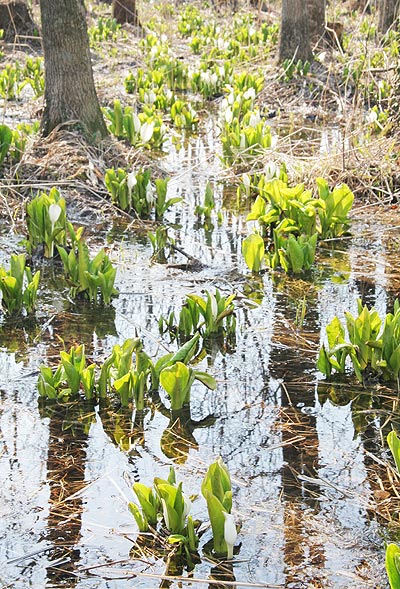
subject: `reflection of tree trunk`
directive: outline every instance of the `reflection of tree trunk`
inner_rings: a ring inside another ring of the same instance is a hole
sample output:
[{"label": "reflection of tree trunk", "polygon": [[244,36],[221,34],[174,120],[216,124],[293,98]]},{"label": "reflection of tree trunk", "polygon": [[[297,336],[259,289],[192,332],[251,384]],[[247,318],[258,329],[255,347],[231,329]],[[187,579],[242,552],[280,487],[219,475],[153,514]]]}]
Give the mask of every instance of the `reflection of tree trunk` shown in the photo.
[{"label": "reflection of tree trunk", "polygon": [[[271,376],[283,382],[280,388],[281,394],[279,427],[281,431],[283,460],[281,472],[282,490],[284,505],[284,545],[283,549],[285,566],[286,586],[291,587],[309,586],[307,581],[318,581],[318,570],[323,569],[325,564],[324,546],[314,539],[307,528],[306,517],[307,511],[319,512],[319,485],[298,479],[298,474],[314,478],[318,477],[319,441],[313,409],[315,404],[315,393],[314,386],[301,382],[299,370],[302,375],[307,368],[312,368],[315,364],[316,349],[302,349],[294,333],[284,326],[291,324],[289,319],[276,330],[275,343],[271,351],[270,362],[270,370]],[[316,309],[316,301],[307,300],[307,314],[305,320],[307,331],[303,328],[301,342],[310,341],[319,331],[318,313]],[[292,318],[292,326],[296,322]]]},{"label": "reflection of tree trunk", "polygon": [[[282,484],[285,495],[289,498],[297,498],[302,497],[305,501],[311,502],[314,506],[313,495],[319,495],[319,486],[299,481],[297,475],[305,475],[313,478],[317,477],[318,451],[318,438],[316,430],[316,420],[314,416],[306,415],[293,406],[285,406],[286,392],[282,392],[282,400],[281,421],[284,465],[282,469]],[[306,397],[311,395],[311,391],[305,394],[303,388],[302,392],[297,391],[297,397],[294,390],[290,389],[289,393],[294,404],[301,403],[307,405]],[[312,403],[314,403],[314,396],[312,391]],[[318,509],[318,500],[315,505]]]},{"label": "reflection of tree trunk", "polygon": [[[304,504],[311,504],[315,512],[319,509],[319,485],[300,481],[296,475],[303,474],[313,478],[317,476],[318,451],[319,445],[316,427],[316,420],[314,416],[306,415],[296,408],[297,403],[303,403],[307,406],[314,404],[314,394],[312,390],[307,390],[297,387],[282,391],[282,408],[281,415],[283,464],[282,471],[282,485],[284,501],[284,557],[286,577],[286,586],[305,586],[305,579],[316,581],[316,569],[323,569],[325,562],[324,546],[315,541],[307,528]],[[286,392],[289,394],[293,406],[288,405]]]},{"label": "reflection of tree trunk", "polygon": [[80,556],[80,551],[76,548],[81,536],[81,515],[83,508],[81,496],[69,499],[85,486],[85,468],[87,437],[79,420],[73,419],[68,414],[68,407],[63,407],[50,416],[49,433],[49,440],[47,464],[47,476],[50,488],[50,503],[47,538],[52,542],[54,549],[51,556],[51,560],[63,559],[59,569],[56,565],[47,569],[48,583],[52,587],[68,578],[68,588],[74,587],[78,579],[72,575]]},{"label": "reflection of tree trunk", "polygon": [[[368,426],[360,435],[363,441],[365,470],[366,470],[368,481],[372,495],[370,502],[371,508],[370,512],[371,518],[387,524],[393,521],[393,514],[399,512],[399,506],[400,502],[398,494],[393,481],[393,476],[389,469],[385,466],[386,462],[380,439],[386,439],[392,425],[386,418],[385,410],[381,415],[381,420],[384,421],[384,431],[379,427],[375,421],[371,420]],[[376,461],[373,457],[377,457]]]},{"label": "reflection of tree trunk", "polygon": [[0,29],[4,29],[4,40],[11,43],[19,37],[33,37],[35,30],[35,26],[25,1],[20,0],[8,2],[0,0]]}]

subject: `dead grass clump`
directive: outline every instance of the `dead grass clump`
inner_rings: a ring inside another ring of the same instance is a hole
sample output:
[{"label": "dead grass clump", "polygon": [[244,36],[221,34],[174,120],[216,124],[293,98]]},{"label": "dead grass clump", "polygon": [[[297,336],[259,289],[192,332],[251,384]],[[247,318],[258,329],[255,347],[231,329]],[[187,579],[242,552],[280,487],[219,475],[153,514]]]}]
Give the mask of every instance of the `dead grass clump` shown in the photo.
[{"label": "dead grass clump", "polygon": [[134,220],[131,216],[114,207],[107,196],[104,184],[104,176],[107,169],[114,167],[137,169],[143,167],[156,167],[145,154],[111,137],[96,146],[88,144],[78,132],[64,128],[55,130],[46,138],[40,138],[28,147],[21,160],[0,182],[0,197],[5,201],[11,224],[14,229],[23,218],[21,213],[27,199],[38,190],[48,190],[54,186],[61,188],[66,199],[75,202],[81,199],[85,206],[102,211],[106,208],[108,213],[112,217],[116,215],[125,217],[129,220]]},{"label": "dead grass clump", "polygon": [[65,129],[56,129],[46,138],[40,138],[24,155],[20,165],[24,173],[39,179],[69,180],[73,182],[77,179],[88,182],[92,186],[97,187],[103,180],[105,171],[111,167],[139,166],[148,164],[148,158],[124,144],[110,137],[97,146],[89,145],[78,132]]}]

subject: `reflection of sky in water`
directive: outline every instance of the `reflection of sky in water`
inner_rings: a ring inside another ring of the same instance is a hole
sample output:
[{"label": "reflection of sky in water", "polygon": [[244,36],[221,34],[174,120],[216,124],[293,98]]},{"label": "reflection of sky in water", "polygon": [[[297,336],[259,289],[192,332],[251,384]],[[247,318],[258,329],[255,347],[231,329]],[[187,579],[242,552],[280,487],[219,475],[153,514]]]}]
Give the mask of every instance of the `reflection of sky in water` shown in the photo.
[{"label": "reflection of sky in water", "polygon": [[[305,343],[308,334],[293,329],[296,309],[303,295],[287,285],[279,292],[267,274],[263,278],[264,297],[258,307],[247,306],[240,295],[251,281],[240,257],[241,236],[245,231],[245,221],[233,214],[225,214],[228,221],[208,235],[201,229],[193,229],[193,206],[202,202],[207,179],[219,173],[219,164],[209,158],[216,148],[213,130],[208,129],[205,140],[193,138],[185,150],[173,150],[165,164],[178,176],[169,183],[169,196],[183,196],[185,202],[167,215],[169,221],[181,224],[179,246],[206,265],[196,274],[177,268],[149,264],[152,249],[127,233],[114,254],[118,261],[118,286],[122,292],[114,302],[116,335],[93,335],[94,325],[106,317],[102,311],[85,323],[78,311],[62,320],[55,319],[44,333],[44,343],[26,342],[26,351],[0,352],[0,376],[3,389],[0,412],[1,509],[1,562],[8,574],[3,583],[19,578],[16,588],[44,586],[47,555],[34,556],[28,574],[6,560],[41,547],[49,509],[46,467],[50,418],[39,418],[36,397],[36,373],[41,362],[55,364],[60,346],[57,336],[65,336],[67,348],[75,337],[75,325],[79,325],[79,338],[97,361],[104,357],[115,342],[139,334],[150,354],[157,357],[174,347],[162,340],[157,327],[158,316],[180,309],[185,293],[218,287],[226,294],[235,289],[240,293],[237,317],[237,348],[232,354],[217,353],[208,368],[218,381],[218,389],[212,393],[198,384],[192,389],[191,418],[196,422],[214,413],[216,423],[206,428],[194,428],[191,433],[198,447],[187,448],[186,462],[176,468],[188,492],[198,492],[202,475],[213,458],[221,454],[234,476],[234,508],[244,524],[240,536],[242,546],[235,572],[237,580],[284,585],[291,577],[294,586],[311,575],[323,578],[326,587],[360,587],[359,579],[350,578],[359,562],[374,558],[375,545],[365,542],[361,551],[357,548],[360,536],[367,537],[375,527],[368,522],[365,507],[370,491],[365,465],[362,439],[355,438],[350,406],[335,407],[328,401],[321,407],[315,397],[314,368],[318,342]],[[130,544],[121,534],[134,535],[135,525],[122,496],[133,498],[125,477],[150,484],[154,474],[167,476],[169,463],[160,446],[161,435],[170,424],[167,415],[146,413],[143,443],[138,441],[130,457],[118,450],[103,430],[99,414],[88,435],[84,477],[88,486],[81,491],[82,504],[80,552],[76,565],[89,565],[128,557]],[[363,277],[371,278],[366,296],[382,314],[386,312],[388,280],[385,274],[386,260],[377,225],[373,239],[378,245],[372,254],[357,239],[340,258],[349,271],[349,279],[335,284],[327,277],[307,296],[306,329],[317,331],[345,309],[355,312]],[[332,484],[313,485],[305,478],[296,496],[284,497],[284,476],[290,475],[291,444],[281,447],[284,441],[301,437],[293,468],[301,467],[304,477],[319,478]],[[76,579],[77,588],[133,586],[124,581],[94,582]],[[203,520],[206,516],[204,502],[199,498],[194,503],[194,514]],[[291,541],[304,546],[304,555],[291,554]],[[208,563],[197,566],[195,577],[208,576]],[[136,579],[135,586],[156,587],[152,580]],[[50,316],[61,310],[46,296]],[[222,188],[215,186],[217,206],[222,206]],[[281,383],[285,383],[293,405],[288,404]],[[298,388],[296,382],[306,379],[310,383]],[[107,316],[111,333],[113,317]],[[181,263],[185,260],[178,256],[172,262]],[[198,366],[207,369],[207,359]],[[340,257],[332,255],[331,264]]]}]

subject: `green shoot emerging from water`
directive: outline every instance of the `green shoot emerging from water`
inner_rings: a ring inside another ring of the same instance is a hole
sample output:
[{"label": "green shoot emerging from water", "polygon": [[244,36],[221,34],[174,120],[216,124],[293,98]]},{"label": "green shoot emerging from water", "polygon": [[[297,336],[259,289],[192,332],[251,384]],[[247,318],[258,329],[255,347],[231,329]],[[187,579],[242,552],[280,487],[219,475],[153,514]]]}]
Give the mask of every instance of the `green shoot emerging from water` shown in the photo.
[{"label": "green shoot emerging from water", "polygon": [[169,478],[166,480],[155,477],[153,487],[148,487],[141,483],[135,483],[132,488],[140,504],[140,508],[132,502],[127,505],[136,521],[140,532],[147,532],[150,525],[156,534],[158,522],[162,520],[165,527],[170,535],[167,541],[171,544],[182,544],[189,562],[191,554],[197,552],[198,540],[195,530],[193,519],[188,515],[191,509],[191,500],[182,492],[182,483],[176,484],[175,471],[171,468]]},{"label": "green shoot emerging from water", "polygon": [[11,255],[10,270],[6,270],[0,266],[0,278],[1,306],[5,313],[11,315],[19,313],[23,310],[29,314],[33,312],[35,308],[40,277],[40,271],[37,271],[33,277],[30,268],[26,266],[26,258],[24,254]]},{"label": "green shoot emerging from water", "polygon": [[181,339],[186,339],[191,336],[197,331],[205,338],[217,336],[221,336],[231,337],[235,335],[236,327],[236,321],[234,312],[235,308],[233,302],[236,295],[223,296],[217,288],[215,294],[207,291],[206,290],[206,298],[193,294],[186,295],[186,301],[181,310],[177,322],[173,313],[166,319],[161,317],[159,321],[160,332],[164,330],[164,324],[171,334],[175,334]]},{"label": "green shoot emerging from water", "polygon": [[[385,563],[391,589],[400,589],[400,547],[392,542],[386,549],[386,559]],[[388,444],[396,464],[397,471],[400,473],[400,441],[397,435],[394,431],[391,431],[387,437]]]},{"label": "green shoot emerging from water", "polygon": [[205,372],[197,371],[187,366],[183,363],[178,361],[172,365],[164,368],[160,374],[160,380],[161,384],[170,397],[172,410],[180,410],[185,405],[190,404],[190,394],[193,383],[196,379],[203,383],[206,387],[212,390],[216,389],[216,382],[214,378]]},{"label": "green shoot emerging from water", "polygon": [[358,316],[354,317],[351,313],[345,312],[348,337],[347,341],[344,327],[336,316],[326,328],[328,343],[321,348],[317,365],[319,370],[329,378],[333,371],[345,374],[347,357],[351,361],[356,377],[360,382],[364,382],[365,377],[369,374],[380,377],[386,381],[395,380],[399,389],[400,359],[400,307],[398,299],[394,305],[394,313],[387,313],[382,328],[382,321],[376,310],[370,310],[358,300]]},{"label": "green shoot emerging from water", "polygon": [[84,345],[72,347],[69,352],[61,351],[60,356],[61,361],[54,373],[50,367],[40,366],[40,373],[38,381],[38,390],[40,396],[48,399],[66,399],[77,394],[81,389],[88,400],[92,399],[94,395],[95,379],[95,365],[91,364],[87,366]]},{"label": "green shoot emerging from water", "polygon": [[88,297],[91,302],[97,302],[99,296],[101,302],[106,305],[110,304],[112,297],[117,295],[118,291],[114,288],[114,284],[116,275],[116,271],[103,248],[93,259],[90,259],[88,246],[82,237],[82,231],[78,230],[74,236],[74,244],[72,248],[69,252],[63,247],[57,246],[60,256],[62,260],[67,278],[71,284],[70,295],[74,298],[80,295],[84,295]]},{"label": "green shoot emerging from water", "polygon": [[112,202],[125,211],[135,211],[139,217],[144,218],[149,217],[153,209],[157,219],[161,219],[168,208],[183,199],[176,197],[167,199],[167,187],[169,179],[156,179],[155,184],[151,183],[151,170],[149,169],[136,172],[128,172],[122,169],[112,169],[106,170],[105,179],[105,183],[111,198]]},{"label": "green shoot emerging from water", "polygon": [[56,188],[52,188],[49,194],[43,192],[39,194],[27,204],[28,245],[29,249],[36,248],[39,244],[44,244],[44,256],[48,258],[53,257],[54,249],[54,243],[64,245],[66,241],[66,207],[65,200],[61,197],[59,192]]},{"label": "green shoot emerging from water", "polygon": [[236,527],[231,513],[232,505],[232,493],[230,476],[227,468],[221,459],[219,459],[210,466],[202,483],[202,493],[206,501],[213,534],[214,550],[217,556],[224,556],[229,559],[233,559],[233,548],[237,536]]},{"label": "green shoot emerging from water", "polygon": [[[168,235],[168,228],[163,225],[159,226],[154,233],[149,232],[148,235],[150,241],[153,249],[153,253],[152,260],[159,263],[166,263],[171,246],[173,246],[175,242],[173,238]],[[168,253],[165,251],[168,249]]]},{"label": "green shoot emerging from water", "polygon": [[[354,198],[353,194],[345,184],[330,190],[326,181],[321,178],[317,178],[319,198],[314,198],[311,191],[305,189],[303,184],[291,187],[279,176],[269,180],[265,174],[253,178],[243,175],[243,181],[238,190],[239,198],[242,193],[247,197],[251,194],[257,195],[246,221],[256,221],[259,226],[259,234],[249,236],[243,242],[242,250],[246,263],[253,272],[260,271],[263,260],[273,269],[281,267],[287,272],[299,273],[310,269],[314,262],[318,238],[323,239],[340,237],[346,232],[350,223],[349,214]],[[285,177],[285,173],[278,172],[280,176]],[[268,256],[263,255],[268,248]]]}]

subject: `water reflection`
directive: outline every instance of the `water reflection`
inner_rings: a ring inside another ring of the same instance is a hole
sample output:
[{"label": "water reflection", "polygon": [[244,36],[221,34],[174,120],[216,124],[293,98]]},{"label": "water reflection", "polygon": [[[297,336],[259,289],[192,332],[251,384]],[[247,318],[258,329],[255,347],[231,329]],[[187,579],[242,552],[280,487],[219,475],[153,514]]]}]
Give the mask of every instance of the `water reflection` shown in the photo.
[{"label": "water reflection", "polygon": [[[219,564],[211,569],[210,574],[211,579],[215,580],[215,582],[211,582],[208,586],[208,589],[221,589],[226,588],[227,585],[223,582],[229,582],[233,588],[238,587],[234,583],[236,579],[234,572],[233,564],[228,562],[224,562]],[[217,582],[220,581],[220,583]]]},{"label": "water reflection", "polygon": [[81,492],[86,487],[85,476],[86,452],[90,425],[95,419],[92,407],[83,407],[81,401],[77,403],[53,406],[42,407],[42,417],[49,417],[49,436],[47,462],[47,478],[50,490],[49,509],[45,539],[50,542],[52,547],[47,568],[47,587],[67,586],[71,588],[76,587],[78,580],[75,571],[80,560],[80,552],[79,545],[81,537],[82,512],[84,508]]},{"label": "water reflection", "polygon": [[93,345],[93,338],[100,340],[104,339],[107,335],[116,336],[117,334],[115,322],[116,318],[116,310],[114,306],[100,307],[88,303],[85,301],[78,301],[66,311],[55,316],[51,324],[51,331],[50,335],[53,337],[57,336],[62,337],[63,341],[83,343],[87,346]]},{"label": "water reflection", "polygon": [[144,424],[145,416],[148,410],[135,411],[132,407],[122,407],[115,409],[109,402],[101,400],[99,414],[104,431],[112,442],[123,451],[131,456],[138,455],[136,448],[138,446],[144,447],[145,441]]},{"label": "water reflection", "polygon": [[0,326],[0,348],[9,354],[13,354],[15,363],[22,363],[25,367],[29,365],[29,352],[32,346],[39,338],[41,334],[41,328],[37,321],[33,318],[16,318],[13,317],[4,319]]},{"label": "water reflection", "polygon": [[358,436],[363,446],[363,460],[366,476],[371,494],[369,506],[371,519],[377,517],[386,522],[392,521],[395,502],[387,500],[393,496],[393,481],[391,472],[386,463],[385,449],[387,436],[393,427],[398,428],[400,423],[400,417],[397,394],[390,390],[366,390],[358,384],[349,387],[348,383],[340,382],[339,378],[337,383],[327,385],[321,382],[318,388],[319,401],[322,406],[329,403],[337,407],[349,407],[354,428],[354,437]]},{"label": "water reflection", "polygon": [[195,430],[201,428],[207,428],[215,423],[216,419],[212,414],[198,421],[192,419],[190,404],[186,405],[180,410],[169,410],[163,403],[157,393],[153,398],[156,403],[157,410],[169,419],[168,425],[161,435],[160,444],[161,449],[164,455],[178,464],[184,464],[188,457],[191,449],[198,449],[198,444],[194,435]]},{"label": "water reflection", "polygon": [[[282,492],[284,505],[283,523],[284,527],[284,556],[286,580],[286,587],[294,588],[305,584],[322,582],[325,563],[325,550],[322,542],[309,534],[305,515],[309,509],[315,518],[320,509],[320,497],[321,491],[318,482],[319,448],[319,440],[316,421],[314,385],[304,382],[307,371],[311,371],[315,365],[317,348],[310,343],[319,327],[319,318],[316,293],[314,289],[306,291],[303,286],[305,310],[300,325],[296,305],[292,310],[285,300],[285,322],[279,324],[279,334],[275,329],[275,346],[271,348],[270,369],[271,376],[280,383],[280,397],[279,428],[281,432],[283,460],[281,471]],[[297,369],[300,364],[302,368],[301,373]],[[307,331],[301,326],[305,323]]]},{"label": "water reflection", "polygon": [[[118,523],[129,519],[124,501],[117,502],[103,472],[108,469],[119,485],[125,472],[147,482],[173,461],[193,485],[188,489],[198,489],[201,470],[220,453],[234,475],[235,509],[244,515],[243,546],[246,562],[226,563],[213,567],[209,576],[209,563],[197,565],[210,587],[222,586],[222,581],[250,580],[277,583],[287,587],[314,586],[360,587],[360,583],[335,578],[338,565],[351,574],[359,560],[370,555],[367,546],[359,558],[359,539],[370,529],[365,515],[369,504],[344,495],[340,488],[361,489],[366,496],[382,493],[390,483],[385,468],[378,468],[373,456],[378,456],[391,421],[400,421],[394,396],[385,398],[356,389],[344,391],[339,382],[329,390],[319,387],[315,398],[315,360],[322,327],[345,308],[354,311],[357,297],[385,312],[394,295],[396,283],[381,226],[369,228],[369,236],[321,251],[321,268],[302,281],[277,273],[260,276],[244,275],[240,246],[245,223],[241,214],[225,211],[224,223],[211,229],[193,228],[193,207],[203,201],[206,182],[221,172],[214,155],[218,145],[211,125],[203,137],[192,138],[172,150],[165,165],[177,175],[169,183],[170,196],[183,196],[186,202],[167,213],[167,221],[181,225],[179,245],[205,265],[197,272],[167,265],[149,265],[151,250],[145,238],[123,231],[118,260],[120,296],[108,309],[77,303],[59,308],[50,322],[40,319],[41,327],[3,323],[0,335],[2,376],[8,387],[0,402],[18,407],[8,419],[7,446],[10,473],[26,457],[21,442],[21,431],[38,440],[45,426],[36,429],[32,418],[26,426],[21,399],[36,410],[35,384],[14,394],[10,376],[17,381],[46,357],[51,365],[64,344],[85,343],[87,354],[102,359],[116,339],[120,342],[138,332],[154,359],[166,351],[158,333],[157,318],[179,308],[186,293],[217,287],[240,292],[236,342],[222,350],[213,344],[199,360],[200,368],[208,367],[218,380],[218,390],[212,394],[196,388],[189,407],[173,413],[156,395],[144,412],[101,404],[98,425],[92,429],[93,408],[79,409],[75,405],[43,410],[50,434],[46,457],[34,456],[37,463],[47,468],[38,479],[49,481],[49,510],[41,497],[39,521],[48,530],[41,535],[52,545],[46,570],[48,586],[90,587],[91,581],[79,581],[72,575],[83,557],[82,511],[108,529],[102,540],[102,555],[125,558],[130,550],[126,543],[116,548],[115,511],[110,509],[110,496],[120,509]],[[215,184],[217,209],[234,201],[228,188]],[[318,533],[313,526],[318,520],[330,530],[336,525],[340,532],[336,540]],[[16,537],[10,517],[5,525],[7,556]],[[99,483],[86,505],[80,493],[97,476]],[[120,587],[122,582],[103,579],[97,582],[98,587]],[[171,559],[166,565],[169,575],[183,571]],[[137,537],[138,553],[147,557],[145,540]],[[327,490],[321,483],[323,478],[338,485]],[[388,518],[384,494],[379,513]],[[37,483],[30,481],[22,493],[27,496]],[[10,479],[16,488],[24,474]],[[53,294],[46,299],[50,317]],[[368,251],[373,239],[377,249]],[[204,506],[199,508],[199,515],[204,518]],[[92,532],[94,524],[89,522],[86,529]],[[15,516],[25,519],[26,510]],[[161,567],[165,553],[160,548]]]}]

